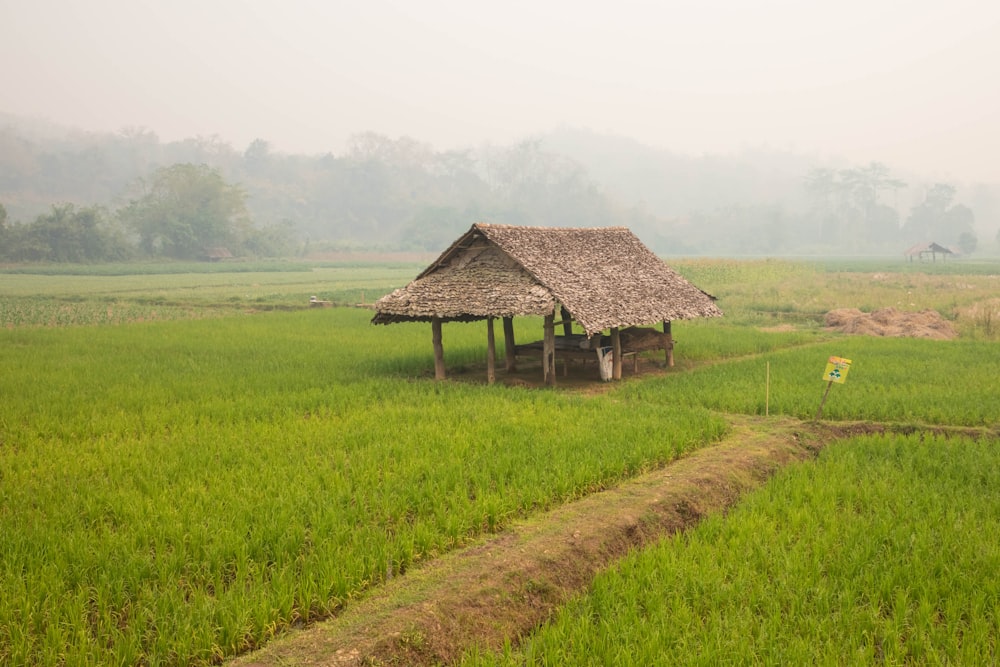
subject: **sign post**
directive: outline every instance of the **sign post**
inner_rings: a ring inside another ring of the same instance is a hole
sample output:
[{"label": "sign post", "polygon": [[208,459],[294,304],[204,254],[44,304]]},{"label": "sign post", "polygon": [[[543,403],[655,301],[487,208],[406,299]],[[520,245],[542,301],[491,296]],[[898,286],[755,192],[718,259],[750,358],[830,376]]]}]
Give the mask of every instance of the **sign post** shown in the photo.
[{"label": "sign post", "polygon": [[817,412],[816,419],[821,419],[823,408],[833,384],[845,384],[852,360],[834,356],[831,356],[828,360],[824,374],[824,378],[828,383]]}]

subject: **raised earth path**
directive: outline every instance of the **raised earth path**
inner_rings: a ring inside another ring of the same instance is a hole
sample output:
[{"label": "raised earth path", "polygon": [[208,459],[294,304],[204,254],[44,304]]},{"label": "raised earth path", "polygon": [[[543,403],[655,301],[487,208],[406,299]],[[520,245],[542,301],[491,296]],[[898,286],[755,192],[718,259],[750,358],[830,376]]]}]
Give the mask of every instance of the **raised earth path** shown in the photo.
[{"label": "raised earth path", "polygon": [[261,650],[238,658],[231,664],[242,666],[369,665],[390,664],[427,665],[453,662],[472,646],[493,650],[530,632],[573,596],[584,591],[596,573],[627,553],[695,524],[702,516],[724,510],[747,491],[759,486],[783,465],[814,456],[828,441],[849,433],[883,430],[875,424],[837,425],[778,418],[733,417],[731,433],[719,444],[703,448],[659,470],[518,523],[473,545],[421,564],[347,606],[337,617],[276,639]]}]

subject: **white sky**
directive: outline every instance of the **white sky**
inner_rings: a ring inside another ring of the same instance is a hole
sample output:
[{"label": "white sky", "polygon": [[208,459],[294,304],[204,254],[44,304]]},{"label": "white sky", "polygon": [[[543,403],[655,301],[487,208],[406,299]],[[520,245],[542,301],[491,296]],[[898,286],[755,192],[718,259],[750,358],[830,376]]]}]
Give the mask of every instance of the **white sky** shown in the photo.
[{"label": "white sky", "polygon": [[761,146],[845,158],[859,164],[878,159],[896,170],[915,170],[935,177],[1000,182],[1000,3],[995,0],[830,0],[544,1],[408,0],[0,0],[0,110],[100,132],[145,127],[165,141],[214,134],[241,150],[259,136],[282,152],[341,153],[350,134],[371,130],[394,137],[405,135],[443,149],[507,143],[563,125],[625,135],[658,147],[689,154],[720,153]]}]

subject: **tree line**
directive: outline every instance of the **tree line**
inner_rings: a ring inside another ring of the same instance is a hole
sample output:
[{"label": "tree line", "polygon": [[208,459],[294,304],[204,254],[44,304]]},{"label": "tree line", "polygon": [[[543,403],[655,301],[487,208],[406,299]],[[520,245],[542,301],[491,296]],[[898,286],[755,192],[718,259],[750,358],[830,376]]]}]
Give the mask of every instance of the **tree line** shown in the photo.
[{"label": "tree line", "polygon": [[[287,256],[329,250],[441,250],[475,221],[551,226],[628,225],[656,251],[664,254],[899,253],[909,244],[929,240],[970,251],[976,248],[975,215],[951,183],[931,183],[922,188],[923,196],[900,204],[899,193],[915,191],[881,163],[836,169],[814,166],[800,156],[779,154],[724,158],[678,156],[610,139],[597,146],[593,133],[543,135],[508,146],[442,152],[408,137],[394,139],[373,133],[355,134],[343,154],[291,155],[275,151],[267,141],[258,138],[241,152],[212,137],[163,144],[149,131],[127,130],[115,135],[34,134],[9,124],[0,131],[0,258],[10,261],[106,261],[144,257],[196,259],[221,246],[236,256]],[[1000,191],[986,189],[976,204],[995,214],[1000,208]]]}]

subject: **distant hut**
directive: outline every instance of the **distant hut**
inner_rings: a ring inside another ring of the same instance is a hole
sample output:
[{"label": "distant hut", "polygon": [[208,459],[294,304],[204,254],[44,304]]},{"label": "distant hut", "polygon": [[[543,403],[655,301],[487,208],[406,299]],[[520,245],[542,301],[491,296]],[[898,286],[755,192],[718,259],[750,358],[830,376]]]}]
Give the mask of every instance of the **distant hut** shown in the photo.
[{"label": "distant hut", "polygon": [[942,255],[943,260],[949,255],[955,255],[954,251],[946,247],[940,245],[934,242],[925,242],[913,246],[905,251],[904,256],[912,262],[915,258],[921,262],[929,255],[934,263],[938,254]]},{"label": "distant hut", "polygon": [[[595,352],[606,344],[612,351],[612,378],[620,379],[622,359],[643,350],[662,349],[668,365],[673,365],[672,320],[722,316],[714,298],[691,284],[649,250],[629,229],[622,227],[590,228],[530,227],[476,223],[409,284],[381,298],[375,304],[374,325],[411,321],[431,322],[435,362],[435,378],[445,378],[441,323],[487,320],[487,380],[494,381],[495,350],[493,320],[502,318],[507,371],[515,371],[518,356],[541,356],[545,384],[555,384],[555,357],[596,359]],[[540,316],[544,318],[542,341],[519,345],[514,341],[513,320],[514,316]],[[663,332],[635,327],[662,323]],[[562,336],[555,336],[556,314],[561,317]],[[581,335],[572,332],[574,322],[582,329]],[[608,339],[602,337],[603,330],[611,330]]]},{"label": "distant hut", "polygon": [[203,256],[207,261],[214,262],[218,262],[224,260],[232,259],[234,257],[227,247],[209,247],[211,248],[206,248]]}]

